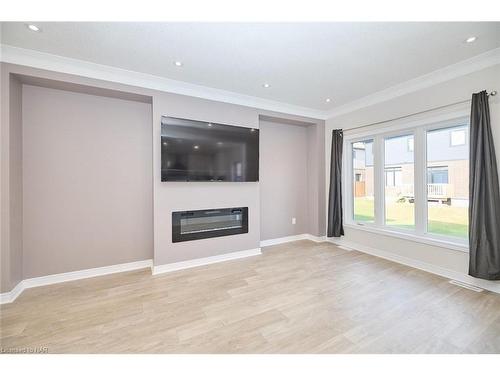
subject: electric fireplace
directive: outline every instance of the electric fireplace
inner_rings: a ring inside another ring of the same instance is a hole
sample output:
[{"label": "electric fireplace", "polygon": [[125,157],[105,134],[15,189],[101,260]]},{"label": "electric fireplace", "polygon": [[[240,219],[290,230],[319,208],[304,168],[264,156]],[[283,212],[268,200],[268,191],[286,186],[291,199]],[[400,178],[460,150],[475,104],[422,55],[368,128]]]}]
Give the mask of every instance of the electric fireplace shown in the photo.
[{"label": "electric fireplace", "polygon": [[184,211],[172,212],[172,242],[179,242],[239,234],[248,233],[248,207],[236,207],[232,208],[224,208],[188,211]]}]

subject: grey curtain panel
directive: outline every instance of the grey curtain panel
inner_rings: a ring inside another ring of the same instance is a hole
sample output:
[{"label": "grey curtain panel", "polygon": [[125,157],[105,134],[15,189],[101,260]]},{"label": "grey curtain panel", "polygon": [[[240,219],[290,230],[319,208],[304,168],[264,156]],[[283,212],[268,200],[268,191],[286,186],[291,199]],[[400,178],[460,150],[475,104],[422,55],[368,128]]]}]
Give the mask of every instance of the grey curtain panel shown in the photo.
[{"label": "grey curtain panel", "polygon": [[343,138],[343,133],[341,129],[333,130],[332,139],[331,159],[330,176],[329,201],[328,210],[328,220],[327,237],[339,237],[344,234],[343,223],[342,194],[342,160]]},{"label": "grey curtain panel", "polygon": [[469,275],[479,278],[490,280],[500,280],[500,200],[498,172],[494,146],[491,129],[488,96],[486,91],[473,94],[470,123],[470,151],[469,194],[469,245],[470,249],[469,268]]}]

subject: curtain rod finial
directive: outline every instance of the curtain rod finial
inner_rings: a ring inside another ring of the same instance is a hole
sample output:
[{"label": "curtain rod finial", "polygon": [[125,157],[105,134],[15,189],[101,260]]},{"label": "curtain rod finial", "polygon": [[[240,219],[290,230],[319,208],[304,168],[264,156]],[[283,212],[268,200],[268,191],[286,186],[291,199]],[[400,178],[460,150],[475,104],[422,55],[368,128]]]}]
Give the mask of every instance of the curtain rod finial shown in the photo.
[{"label": "curtain rod finial", "polygon": [[492,96],[496,96],[497,95],[497,91],[491,91],[489,95]]}]

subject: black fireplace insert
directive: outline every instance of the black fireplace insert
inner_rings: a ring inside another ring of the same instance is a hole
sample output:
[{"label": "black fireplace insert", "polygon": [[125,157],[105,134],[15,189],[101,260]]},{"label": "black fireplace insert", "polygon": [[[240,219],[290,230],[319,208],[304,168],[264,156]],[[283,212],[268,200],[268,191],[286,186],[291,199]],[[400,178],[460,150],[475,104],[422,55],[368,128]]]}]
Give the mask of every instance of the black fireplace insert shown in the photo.
[{"label": "black fireplace insert", "polygon": [[181,242],[216,237],[248,233],[248,207],[237,207],[233,208],[224,208],[188,211],[184,211],[172,212],[172,242]]}]

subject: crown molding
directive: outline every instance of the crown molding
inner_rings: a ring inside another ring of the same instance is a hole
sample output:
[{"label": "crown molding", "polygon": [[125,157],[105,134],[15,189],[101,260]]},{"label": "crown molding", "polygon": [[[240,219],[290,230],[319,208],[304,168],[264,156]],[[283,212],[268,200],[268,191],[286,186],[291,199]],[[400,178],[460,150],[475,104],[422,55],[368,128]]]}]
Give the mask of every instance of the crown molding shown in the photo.
[{"label": "crown molding", "polygon": [[149,89],[239,105],[288,114],[323,120],[329,119],[415,92],[458,77],[496,65],[500,63],[500,47],[484,53],[434,71],[424,75],[390,87],[326,111],[317,109],[309,108],[223,90],[138,72],[37,51],[4,44],[0,44],[0,61],[14,64],[21,65],[123,84]]},{"label": "crown molding", "polygon": [[325,119],[325,112],[321,110],[299,106],[224,90],[199,85],[144,73],[137,72],[109,66],[28,49],[21,48],[5,44],[0,44],[0,61],[9,63],[96,79],[165,92],[178,94],[261,109],[317,119]]},{"label": "crown molding", "polygon": [[367,107],[403,96],[453,79],[462,76],[496,65],[500,64],[500,47],[487,52],[445,67],[413,79],[401,83],[388,88],[363,97],[354,101],[349,102],[326,112],[325,117],[328,119],[336,117]]}]

